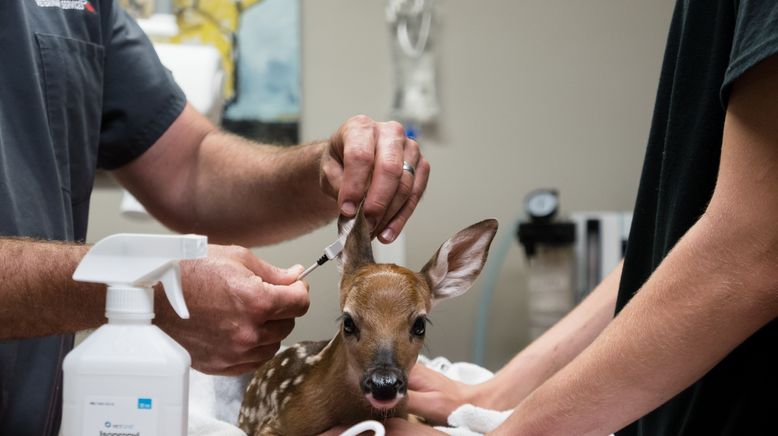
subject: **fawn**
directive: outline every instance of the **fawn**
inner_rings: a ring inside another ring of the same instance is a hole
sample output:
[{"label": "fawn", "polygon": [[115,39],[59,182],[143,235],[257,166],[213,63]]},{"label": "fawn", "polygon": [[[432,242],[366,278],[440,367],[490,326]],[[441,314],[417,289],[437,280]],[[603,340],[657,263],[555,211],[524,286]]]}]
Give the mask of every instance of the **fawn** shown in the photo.
[{"label": "fawn", "polygon": [[245,393],[238,424],[249,435],[299,435],[318,434],[338,425],[350,425],[365,419],[383,419],[391,417],[407,417],[406,404],[407,374],[415,363],[424,339],[428,313],[433,305],[440,300],[461,295],[469,289],[485,264],[489,247],[497,230],[497,220],[485,220],[460,231],[443,244],[419,273],[393,264],[376,264],[373,259],[369,230],[360,208],[339,260],[341,269],[340,292],[341,323],[339,332],[330,341],[304,342],[284,350],[257,370]]}]

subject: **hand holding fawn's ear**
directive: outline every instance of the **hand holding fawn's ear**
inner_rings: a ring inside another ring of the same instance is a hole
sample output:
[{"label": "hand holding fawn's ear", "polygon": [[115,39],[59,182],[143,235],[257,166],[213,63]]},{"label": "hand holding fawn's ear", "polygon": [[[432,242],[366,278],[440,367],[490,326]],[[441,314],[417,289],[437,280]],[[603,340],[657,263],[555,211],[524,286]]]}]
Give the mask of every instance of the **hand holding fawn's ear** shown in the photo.
[{"label": "hand holding fawn's ear", "polygon": [[[415,209],[426,187],[430,172],[430,163],[422,156],[418,143],[406,136],[403,126],[397,122],[377,122],[364,115],[359,115],[349,119],[333,134],[321,159],[320,183],[324,192],[337,199],[340,212],[347,217],[355,217],[359,203],[364,199],[364,210],[372,233],[385,243],[393,242]],[[412,172],[403,168],[413,168]]]}]

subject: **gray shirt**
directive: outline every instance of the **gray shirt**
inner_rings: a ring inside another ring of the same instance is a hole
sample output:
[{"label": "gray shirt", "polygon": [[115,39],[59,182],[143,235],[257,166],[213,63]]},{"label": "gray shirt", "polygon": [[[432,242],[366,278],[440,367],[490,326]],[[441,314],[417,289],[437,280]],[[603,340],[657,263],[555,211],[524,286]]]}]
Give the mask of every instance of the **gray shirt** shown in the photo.
[{"label": "gray shirt", "polygon": [[[186,98],[160,63],[149,41],[133,21],[111,0],[1,0],[0,5],[0,236],[25,236],[48,240],[83,241],[86,234],[89,201],[96,168],[116,169],[138,157],[154,143],[183,110]],[[57,435],[61,412],[61,365],[63,357],[72,347],[72,334],[31,339],[0,342],[0,435]]]}]

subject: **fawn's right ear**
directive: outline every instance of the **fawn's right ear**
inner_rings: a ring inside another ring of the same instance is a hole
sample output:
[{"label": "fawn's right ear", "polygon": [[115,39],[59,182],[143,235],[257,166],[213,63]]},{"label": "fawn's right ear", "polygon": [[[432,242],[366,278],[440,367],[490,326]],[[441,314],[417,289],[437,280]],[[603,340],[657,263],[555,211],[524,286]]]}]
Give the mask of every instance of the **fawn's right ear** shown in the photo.
[{"label": "fawn's right ear", "polygon": [[433,303],[444,299],[458,296],[466,292],[480,273],[486,261],[489,248],[498,228],[498,222],[494,219],[487,219],[471,226],[457,233],[443,244],[424,267],[421,272],[427,281],[431,290]]},{"label": "fawn's right ear", "polygon": [[339,237],[343,237],[344,233],[348,232],[345,243],[344,249],[338,257],[338,266],[341,273],[341,277],[346,274],[350,274],[362,266],[369,264],[374,263],[369,226],[364,216],[362,204],[360,205],[355,217],[350,219],[341,216],[338,221]]}]

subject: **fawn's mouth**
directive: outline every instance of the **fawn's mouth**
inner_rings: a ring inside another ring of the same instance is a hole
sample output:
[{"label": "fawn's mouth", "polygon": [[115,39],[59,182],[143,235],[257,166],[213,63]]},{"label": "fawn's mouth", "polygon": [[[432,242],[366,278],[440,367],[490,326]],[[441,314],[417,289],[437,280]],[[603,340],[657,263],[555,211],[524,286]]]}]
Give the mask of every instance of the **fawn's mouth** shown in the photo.
[{"label": "fawn's mouth", "polygon": [[369,393],[365,394],[366,398],[374,409],[383,411],[392,409],[403,399],[405,395],[399,391],[396,396],[391,399],[379,399],[375,398],[373,394]]},{"label": "fawn's mouth", "polygon": [[405,397],[407,384],[407,377],[399,367],[381,367],[368,371],[361,381],[361,387],[365,397],[374,409],[381,411],[386,411],[395,408],[400,401]]}]

